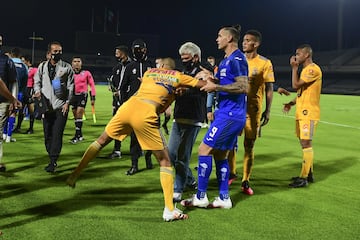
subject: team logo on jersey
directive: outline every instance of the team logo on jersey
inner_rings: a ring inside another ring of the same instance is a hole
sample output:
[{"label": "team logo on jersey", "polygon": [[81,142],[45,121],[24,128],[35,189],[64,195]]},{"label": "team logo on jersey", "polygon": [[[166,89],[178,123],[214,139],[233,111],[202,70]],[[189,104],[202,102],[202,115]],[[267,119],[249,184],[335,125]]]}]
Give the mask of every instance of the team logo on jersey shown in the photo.
[{"label": "team logo on jersey", "polygon": [[307,115],[308,113],[308,111],[306,110],[304,110],[302,111],[303,115]]},{"label": "team logo on jersey", "polygon": [[116,71],[116,75],[119,75],[120,71],[118,68]]},{"label": "team logo on jersey", "polygon": [[137,69],[135,67],[132,71],[132,72],[135,76],[137,72]]},{"label": "team logo on jersey", "polygon": [[302,126],[303,132],[308,132],[309,131],[309,127],[308,124],[305,124]]},{"label": "team logo on jersey", "polygon": [[222,77],[226,77],[226,68],[222,69],[220,71],[220,76]]},{"label": "team logo on jersey", "polygon": [[234,59],[239,61],[243,60],[243,59],[239,57],[235,57]]}]

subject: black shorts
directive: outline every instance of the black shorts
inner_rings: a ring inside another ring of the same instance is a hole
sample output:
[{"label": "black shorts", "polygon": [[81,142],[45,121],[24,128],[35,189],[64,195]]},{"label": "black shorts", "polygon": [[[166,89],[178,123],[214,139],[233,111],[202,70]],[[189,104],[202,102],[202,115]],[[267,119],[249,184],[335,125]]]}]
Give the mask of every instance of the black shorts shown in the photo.
[{"label": "black shorts", "polygon": [[75,94],[72,98],[70,102],[70,105],[72,105],[72,108],[75,109],[78,107],[82,107],[85,108],[86,106],[88,95],[88,93],[82,93],[78,94]]}]

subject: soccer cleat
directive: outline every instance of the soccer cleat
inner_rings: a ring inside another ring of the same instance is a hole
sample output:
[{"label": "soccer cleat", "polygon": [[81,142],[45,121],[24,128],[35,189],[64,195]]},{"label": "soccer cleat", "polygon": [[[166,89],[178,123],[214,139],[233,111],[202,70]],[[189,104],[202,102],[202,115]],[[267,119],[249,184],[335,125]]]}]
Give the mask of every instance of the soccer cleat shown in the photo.
[{"label": "soccer cleat", "polygon": [[180,210],[176,208],[175,207],[173,211],[171,211],[166,207],[165,206],[163,213],[163,217],[164,221],[169,222],[169,221],[180,220],[184,220],[189,218],[187,214],[185,214]]},{"label": "soccer cleat", "polygon": [[295,188],[306,187],[308,184],[308,182],[306,178],[302,178],[298,177],[300,178],[296,178],[293,182],[289,184],[289,187]]},{"label": "soccer cleat", "polygon": [[5,164],[1,163],[3,164],[0,164],[0,172],[5,172],[6,171],[6,167]]},{"label": "soccer cleat", "polygon": [[207,208],[209,204],[208,198],[206,194],[205,197],[201,199],[198,199],[196,194],[195,194],[191,197],[193,198],[186,199],[181,201],[180,204],[185,207],[196,207]]},{"label": "soccer cleat", "polygon": [[[314,183],[314,179],[312,171],[310,171],[307,177],[307,181],[310,183]],[[297,176],[296,177],[292,177],[291,180],[294,181],[300,179],[298,178],[302,178]]]},{"label": "soccer cleat", "polygon": [[232,203],[230,197],[227,199],[221,200],[220,197],[216,197],[214,201],[211,203],[210,203],[209,207],[214,208],[221,208],[228,209],[232,208]]},{"label": "soccer cleat", "polygon": [[241,188],[242,192],[248,195],[253,195],[254,193],[250,186],[249,187],[249,182],[246,180],[242,182],[242,186]]},{"label": "soccer cleat", "polygon": [[234,181],[237,179],[238,176],[239,175],[235,174],[230,173],[228,183],[228,185],[231,185],[233,182]]},{"label": "soccer cleat", "polygon": [[114,151],[110,154],[109,154],[107,158],[110,159],[121,158],[121,152],[119,151]]},{"label": "soccer cleat", "polygon": [[45,171],[51,173],[55,173],[56,171],[57,164],[55,163],[49,163],[44,169]]},{"label": "soccer cleat", "polygon": [[124,174],[129,175],[133,175],[138,172],[138,168],[134,166],[133,166]]},{"label": "soccer cleat", "polygon": [[180,193],[174,192],[173,195],[173,202],[181,202],[182,198],[182,193]]}]

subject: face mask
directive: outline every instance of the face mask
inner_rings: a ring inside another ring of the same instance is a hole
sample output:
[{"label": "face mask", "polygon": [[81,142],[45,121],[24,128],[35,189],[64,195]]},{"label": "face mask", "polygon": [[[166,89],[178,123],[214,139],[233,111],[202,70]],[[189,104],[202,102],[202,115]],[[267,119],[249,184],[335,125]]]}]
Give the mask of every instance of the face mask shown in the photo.
[{"label": "face mask", "polygon": [[141,51],[141,48],[135,48],[133,51],[134,57],[137,58],[135,59],[139,61],[144,59],[145,57],[145,53]]},{"label": "face mask", "polygon": [[58,53],[54,54],[51,54],[51,58],[56,62],[57,62],[61,59],[62,55],[62,53]]},{"label": "face mask", "polygon": [[182,65],[183,65],[185,71],[191,71],[193,69],[194,65],[194,63],[190,60],[188,61],[182,61]]}]

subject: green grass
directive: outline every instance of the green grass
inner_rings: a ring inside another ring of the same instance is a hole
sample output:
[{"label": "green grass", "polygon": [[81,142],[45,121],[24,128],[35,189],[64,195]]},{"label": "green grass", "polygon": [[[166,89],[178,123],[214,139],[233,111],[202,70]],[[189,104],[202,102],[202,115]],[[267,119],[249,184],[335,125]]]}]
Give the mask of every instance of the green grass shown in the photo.
[{"label": "green grass", "polygon": [[[163,199],[159,179],[159,166],[152,170],[145,170],[145,161],[143,157],[139,161],[141,172],[133,176],[124,175],[131,162],[129,154],[129,138],[123,142],[123,157],[118,160],[109,160],[104,157],[112,151],[113,143],[104,148],[97,158],[87,167],[78,180],[76,189],[71,189],[65,185],[65,180],[71,171],[75,168],[88,145],[100,135],[111,115],[111,97],[104,86],[97,86],[98,95],[96,105],[98,124],[92,124],[90,108],[87,112],[88,120],[84,122],[83,134],[86,140],[76,145],[67,143],[74,133],[74,124],[72,120],[68,121],[64,137],[64,142],[57,173],[53,175],[45,173],[43,169],[48,161],[44,146],[40,120],[35,123],[35,135],[15,134],[17,142],[4,144],[4,161],[7,165],[7,172],[0,174],[0,229],[3,233],[0,239],[137,239],[309,239],[360,239],[360,187],[359,174],[360,98],[356,96],[322,95],[321,99],[322,111],[322,120],[318,126],[313,143],[315,154],[315,183],[306,188],[298,189],[288,189],[289,178],[299,174],[301,166],[301,148],[294,132],[294,109],[287,117],[281,113],[282,104],[294,96],[289,97],[274,95],[271,120],[262,131],[263,136],[256,142],[255,152],[256,156],[251,183],[255,193],[252,197],[246,196],[240,192],[240,181],[235,181],[231,187],[231,196],[234,206],[231,210],[215,209],[187,209],[189,220],[166,223],[162,221]],[[191,165],[193,169],[197,162],[197,148],[205,132],[203,128],[194,147]],[[214,171],[209,186],[209,199],[218,195]],[[239,137],[238,172],[242,173],[242,139]],[[29,124],[25,120],[21,129],[26,130]]]}]

